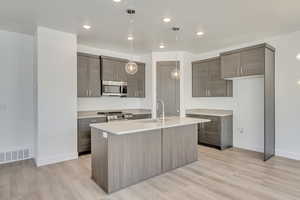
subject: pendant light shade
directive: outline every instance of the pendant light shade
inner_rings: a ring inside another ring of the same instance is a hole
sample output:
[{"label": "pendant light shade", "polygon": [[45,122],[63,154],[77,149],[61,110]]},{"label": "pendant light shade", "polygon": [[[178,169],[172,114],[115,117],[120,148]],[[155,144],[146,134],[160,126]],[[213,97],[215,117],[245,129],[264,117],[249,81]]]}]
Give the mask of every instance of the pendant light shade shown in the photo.
[{"label": "pendant light shade", "polygon": [[180,72],[178,68],[176,67],[171,73],[171,78],[174,79],[179,80],[180,78]]},{"label": "pendant light shade", "polygon": [[126,64],[125,69],[126,73],[130,74],[131,75],[135,75],[133,74],[137,73],[138,69],[138,65],[134,62],[130,61]]}]

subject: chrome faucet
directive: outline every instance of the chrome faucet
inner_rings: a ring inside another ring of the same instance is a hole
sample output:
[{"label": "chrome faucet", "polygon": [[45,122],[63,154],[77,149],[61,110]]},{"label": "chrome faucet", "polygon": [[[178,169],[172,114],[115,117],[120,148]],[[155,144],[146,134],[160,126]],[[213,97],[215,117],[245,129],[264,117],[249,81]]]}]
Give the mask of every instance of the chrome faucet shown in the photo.
[{"label": "chrome faucet", "polygon": [[157,103],[160,103],[162,107],[162,118],[160,119],[165,120],[165,105],[163,100],[157,100]]}]

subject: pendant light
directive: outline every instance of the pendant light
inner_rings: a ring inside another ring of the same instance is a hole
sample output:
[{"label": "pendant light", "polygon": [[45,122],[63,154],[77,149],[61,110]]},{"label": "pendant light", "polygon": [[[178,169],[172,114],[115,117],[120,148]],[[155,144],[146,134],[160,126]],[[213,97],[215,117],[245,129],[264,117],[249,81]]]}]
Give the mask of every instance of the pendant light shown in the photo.
[{"label": "pendant light", "polygon": [[[171,74],[171,78],[177,80],[181,79],[180,78],[180,70],[178,64],[178,52],[176,52],[176,66],[174,70],[172,70]],[[172,29],[176,34],[176,39],[175,37],[176,41],[176,45],[177,47],[178,39],[178,33],[180,29],[179,27],[173,27]]]},{"label": "pendant light", "polygon": [[[128,36],[128,39],[130,43],[131,47],[132,59],[125,65],[125,69],[126,73],[131,74],[129,75],[133,75],[136,74],[138,70],[138,66],[133,60],[133,44],[134,38],[131,32],[131,35]],[[130,26],[133,27],[133,21],[134,23],[133,17],[135,14],[135,10],[131,9],[129,9],[126,11],[130,18]]]}]

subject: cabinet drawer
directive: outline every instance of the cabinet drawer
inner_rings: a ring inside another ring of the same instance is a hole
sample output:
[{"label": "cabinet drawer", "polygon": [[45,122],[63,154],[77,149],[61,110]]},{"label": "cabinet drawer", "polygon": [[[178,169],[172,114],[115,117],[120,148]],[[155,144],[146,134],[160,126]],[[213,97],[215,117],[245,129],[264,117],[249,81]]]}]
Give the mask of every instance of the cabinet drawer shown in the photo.
[{"label": "cabinet drawer", "polygon": [[78,151],[79,153],[91,151],[91,145],[89,144],[85,144],[87,145],[79,145],[78,147]]},{"label": "cabinet drawer", "polygon": [[91,131],[80,131],[79,130],[78,135],[79,140],[84,139],[91,139]]},{"label": "cabinet drawer", "polygon": [[219,146],[221,141],[220,135],[218,133],[214,132],[211,132],[205,131],[198,134],[198,140],[201,144],[202,143],[213,145]]},{"label": "cabinet drawer", "polygon": [[80,146],[85,145],[91,145],[91,138],[82,138],[78,141],[78,145]]}]

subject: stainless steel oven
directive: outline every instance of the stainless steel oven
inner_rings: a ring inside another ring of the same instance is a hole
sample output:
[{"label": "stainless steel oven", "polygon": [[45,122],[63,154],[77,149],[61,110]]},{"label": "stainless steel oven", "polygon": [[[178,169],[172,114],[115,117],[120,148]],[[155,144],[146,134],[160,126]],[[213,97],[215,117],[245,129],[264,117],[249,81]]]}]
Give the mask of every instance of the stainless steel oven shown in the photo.
[{"label": "stainless steel oven", "polygon": [[118,96],[123,97],[127,96],[127,82],[109,81],[102,81],[102,95],[105,96]]}]

